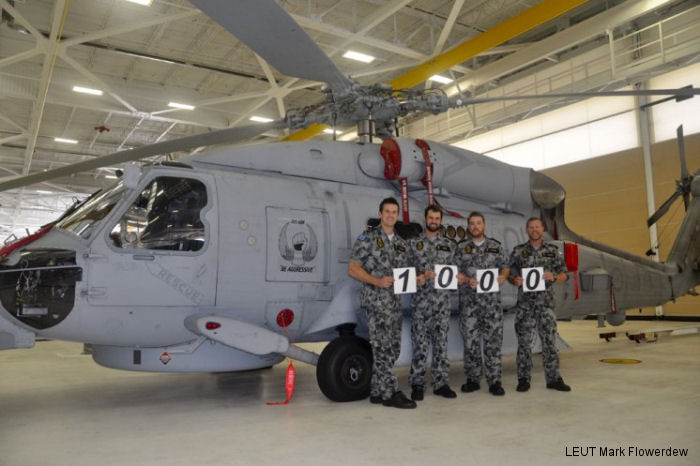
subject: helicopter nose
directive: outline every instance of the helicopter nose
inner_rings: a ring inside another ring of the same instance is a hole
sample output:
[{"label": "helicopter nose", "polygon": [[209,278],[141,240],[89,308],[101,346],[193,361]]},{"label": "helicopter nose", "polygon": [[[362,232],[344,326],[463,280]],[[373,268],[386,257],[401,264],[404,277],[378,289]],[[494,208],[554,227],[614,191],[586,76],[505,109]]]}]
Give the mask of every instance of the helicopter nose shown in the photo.
[{"label": "helicopter nose", "polygon": [[35,250],[21,250],[19,261],[14,264],[5,263],[0,265],[0,305],[5,319],[11,322],[18,321],[37,330],[53,327],[65,319],[74,308],[76,283],[82,280],[82,268],[76,265],[75,251],[65,249],[37,249]]}]

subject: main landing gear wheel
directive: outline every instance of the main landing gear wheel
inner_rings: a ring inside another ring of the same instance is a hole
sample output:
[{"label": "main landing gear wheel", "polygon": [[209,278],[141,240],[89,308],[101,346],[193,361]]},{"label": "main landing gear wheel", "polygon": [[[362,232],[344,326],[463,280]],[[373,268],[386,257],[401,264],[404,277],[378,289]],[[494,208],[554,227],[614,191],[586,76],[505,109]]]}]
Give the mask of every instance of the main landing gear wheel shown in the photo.
[{"label": "main landing gear wheel", "polygon": [[333,401],[342,402],[360,400],[369,397],[372,362],[372,356],[370,344],[364,339],[354,336],[342,336],[329,343],[322,352],[319,358],[316,371],[318,384],[323,394]]}]

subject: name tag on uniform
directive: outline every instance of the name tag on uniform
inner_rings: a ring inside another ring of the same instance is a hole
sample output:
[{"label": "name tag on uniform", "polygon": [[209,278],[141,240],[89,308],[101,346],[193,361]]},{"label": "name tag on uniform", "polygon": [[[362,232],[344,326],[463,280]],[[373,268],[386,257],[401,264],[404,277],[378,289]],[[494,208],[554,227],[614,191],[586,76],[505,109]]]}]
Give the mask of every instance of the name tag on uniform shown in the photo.
[{"label": "name tag on uniform", "polygon": [[491,293],[498,292],[499,290],[498,274],[499,270],[496,267],[491,269],[479,269],[476,271],[477,289],[477,293]]},{"label": "name tag on uniform", "polygon": [[523,285],[523,292],[534,292],[545,291],[545,282],[543,276],[544,271],[542,267],[535,267],[531,268],[522,268]]},{"label": "name tag on uniform", "polygon": [[458,287],[457,266],[451,265],[442,265],[436,264],[434,269],[436,276],[434,280],[434,288],[440,290],[456,290]]},{"label": "name tag on uniform", "polygon": [[394,287],[394,294],[400,294],[415,293],[417,288],[416,277],[416,269],[413,267],[406,267],[404,268],[397,268],[393,269]]}]

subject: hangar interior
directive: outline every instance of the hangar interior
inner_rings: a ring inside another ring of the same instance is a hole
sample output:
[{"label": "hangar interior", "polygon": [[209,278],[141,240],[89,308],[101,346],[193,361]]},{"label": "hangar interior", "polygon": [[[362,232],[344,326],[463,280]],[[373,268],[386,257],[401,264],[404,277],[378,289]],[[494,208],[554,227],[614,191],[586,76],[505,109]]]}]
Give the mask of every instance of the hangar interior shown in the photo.
[{"label": "hangar interior", "polygon": [[[186,1],[35,1],[3,0],[0,38],[0,176],[14,177],[66,166],[114,152],[204,132],[279,118],[322,99],[321,83],[285,76]],[[418,87],[441,89],[447,94],[483,99],[509,96],[700,85],[699,40],[693,30],[700,20],[700,6],[690,0],[640,2],[611,0],[553,2],[495,1],[319,1],[299,0],[280,3],[343,72],[359,83],[401,83],[430,59],[434,75]],[[529,100],[488,101],[434,115],[420,113],[401,118],[398,126],[401,136],[451,143],[517,165],[546,170],[568,191],[567,217],[577,232],[639,254],[656,247],[662,261],[684,213],[676,209],[661,219],[656,228],[664,233],[659,242],[644,232],[644,219],[669,196],[680,173],[671,140],[677,125],[684,124],[690,172],[697,170],[697,124],[698,98],[656,104],[661,98],[647,97],[647,128],[653,161],[646,175],[642,167],[641,111],[634,97],[588,98],[579,96]],[[37,230],[79,199],[114,182],[116,166],[107,166],[0,193],[0,237],[6,242]],[[661,313],[700,315],[697,298],[684,298]],[[291,131],[277,129],[267,131],[243,143],[275,142]],[[608,184],[601,180],[601,164],[621,160]],[[357,136],[354,127],[338,128],[336,138],[351,141]],[[185,153],[170,152],[151,160],[176,160]],[[576,190],[582,185],[601,187],[595,196]],[[593,219],[606,219],[606,225],[591,229]],[[346,57],[348,51],[359,52],[363,61]],[[649,190],[654,186],[652,200],[640,202]],[[332,139],[331,129],[314,137]],[[479,37],[488,37],[488,44],[475,43]],[[660,313],[648,308],[643,314]]]},{"label": "hangar interior", "polygon": [[[300,364],[295,399],[288,407],[265,407],[264,400],[283,397],[284,368],[237,374],[131,374],[100,368],[71,343],[39,342],[37,350],[0,351],[0,465],[59,464],[169,464],[274,463],[351,464],[443,462],[447,464],[468,463],[573,464],[570,446],[691,447],[691,457],[674,459],[671,464],[697,464],[699,369],[697,336],[659,339],[656,344],[602,343],[591,322],[562,323],[561,333],[574,349],[561,352],[565,378],[574,388],[571,401],[539,387],[526,402],[515,397],[513,356],[504,357],[505,404],[482,391],[471,399],[460,393],[458,409],[430,395],[413,417],[362,403],[332,404],[317,390],[312,367]],[[323,99],[322,83],[283,75],[186,0],[0,0],[0,180],[62,167],[120,151],[205,132],[278,119]],[[700,86],[700,6],[696,0],[284,0],[278,2],[347,76],[362,84],[400,82],[429,60],[436,75],[417,86],[480,99],[559,93]],[[645,219],[673,193],[681,171],[674,128],[684,125],[687,164],[691,174],[700,168],[700,95],[683,102],[656,102],[663,97],[568,97],[528,100],[489,101],[435,115],[419,114],[400,118],[399,135],[453,144],[517,165],[540,169],[567,189],[567,224],[579,234],[641,256],[652,248],[663,261],[684,216],[680,201],[657,224],[657,242],[651,238]],[[0,240],[14,240],[53,220],[74,202],[114,182],[118,166],[107,166],[0,193]],[[629,310],[627,315],[700,317],[700,297],[687,295],[658,309]],[[241,143],[273,143],[294,132],[274,128]],[[639,365],[611,366],[598,362],[604,357],[639,359]],[[355,127],[337,127],[336,138],[355,140]],[[184,151],[154,156],[151,161],[179,160]],[[651,157],[645,170],[643,132]],[[560,15],[536,9],[558,4]],[[461,366],[452,365],[452,378],[461,380]],[[332,140],[332,131],[315,135],[316,140]],[[633,322],[632,328],[648,329],[649,323]],[[358,51],[361,61],[343,56]],[[40,437],[45,448],[30,447]],[[534,378],[542,377],[538,358]],[[403,384],[408,371],[398,371]],[[489,46],[477,42],[486,35]]]}]

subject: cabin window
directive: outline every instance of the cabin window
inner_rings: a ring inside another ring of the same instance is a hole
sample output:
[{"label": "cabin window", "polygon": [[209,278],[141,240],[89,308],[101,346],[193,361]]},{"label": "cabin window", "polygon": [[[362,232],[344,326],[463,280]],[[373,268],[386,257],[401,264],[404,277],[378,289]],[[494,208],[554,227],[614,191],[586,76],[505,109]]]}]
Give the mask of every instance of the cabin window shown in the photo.
[{"label": "cabin window", "polygon": [[111,231],[110,238],[114,246],[121,248],[184,251],[197,251],[202,249],[206,237],[204,224],[200,215],[207,202],[207,196],[204,184],[196,179],[168,177],[159,177],[149,183]]},{"label": "cabin window", "polygon": [[68,231],[87,239],[89,238],[94,230],[96,225],[111,212],[113,208],[122,197],[124,192],[124,187],[120,183],[109,190],[95,193],[82,204],[73,212],[63,218],[57,225],[58,228]]}]

